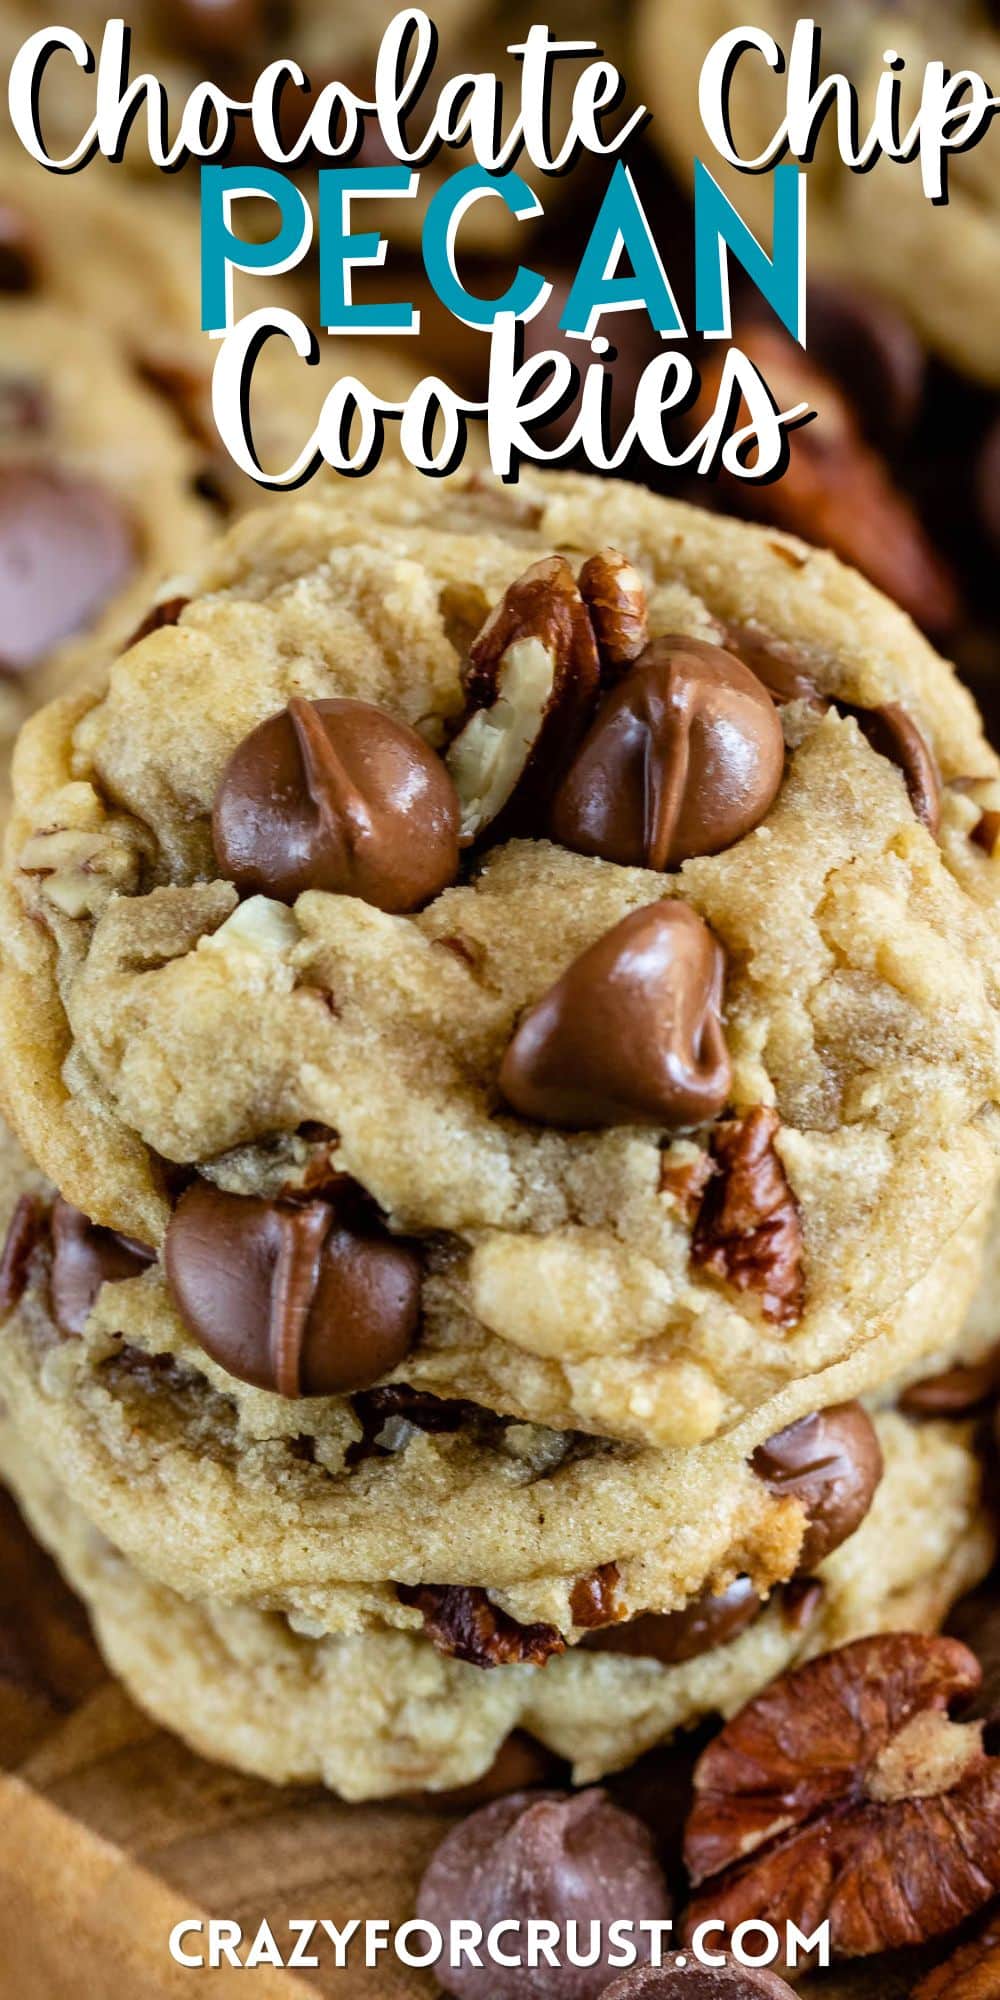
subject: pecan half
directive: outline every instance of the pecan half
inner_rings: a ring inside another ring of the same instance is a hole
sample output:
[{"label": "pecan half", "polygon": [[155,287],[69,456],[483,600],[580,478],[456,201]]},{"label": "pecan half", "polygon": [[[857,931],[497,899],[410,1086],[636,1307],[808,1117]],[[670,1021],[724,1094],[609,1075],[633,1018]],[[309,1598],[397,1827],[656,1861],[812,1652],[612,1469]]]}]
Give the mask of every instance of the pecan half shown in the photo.
[{"label": "pecan half", "polygon": [[544,1665],[548,1658],[565,1650],[565,1640],[555,1627],[540,1623],[521,1625],[489,1600],[481,1587],[396,1584],[399,1601],[421,1611],[426,1633],[439,1652],[485,1669],[508,1664]]},{"label": "pecan half", "polygon": [[461,806],[461,841],[468,846],[488,831],[494,838],[522,827],[530,830],[556,785],[592,713],[600,683],[598,648],[589,612],[566,560],[554,555],[535,563],[510,585],[472,643],[465,679],[466,716],[445,757]]},{"label": "pecan half", "polygon": [[695,1802],[685,1833],[685,1860],[696,1891],[684,1924],[687,1938],[707,1916],[731,1927],[756,1916],[813,1929],[828,1920],[832,1954],[851,1957],[919,1943],[950,1929],[985,1904],[1000,1887],[1000,1760],[987,1754],[981,1722],[954,1723],[947,1712],[954,1702],[975,1692],[981,1677],[976,1659],[958,1640],[908,1634],[887,1634],[859,1640],[778,1679],[727,1724],[701,1757],[695,1775]]},{"label": "pecan half", "polygon": [[720,1122],[712,1136],[712,1152],[718,1171],[706,1186],[691,1243],[694,1261],[742,1290],[757,1292],[766,1319],[789,1327],[801,1316],[804,1295],[803,1238],[798,1206],[773,1142],[781,1124],[775,1112],[758,1105],[746,1117]]},{"label": "pecan half", "polygon": [[929,1973],[914,1990],[910,2000],[1000,2000],[1000,1912],[995,1912],[977,1938],[962,1945],[946,1962]]},{"label": "pecan half", "polygon": [[641,654],[648,640],[648,618],[645,586],[641,574],[627,557],[610,548],[598,552],[584,563],[579,573],[579,590],[589,612],[599,653],[603,680],[608,684]]}]

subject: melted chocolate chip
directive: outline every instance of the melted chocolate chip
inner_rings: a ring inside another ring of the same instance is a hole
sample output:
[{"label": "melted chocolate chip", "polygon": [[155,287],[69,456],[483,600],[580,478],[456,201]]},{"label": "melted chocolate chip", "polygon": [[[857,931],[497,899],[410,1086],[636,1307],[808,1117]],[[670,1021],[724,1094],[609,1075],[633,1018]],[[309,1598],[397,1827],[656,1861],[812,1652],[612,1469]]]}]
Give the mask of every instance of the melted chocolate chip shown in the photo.
[{"label": "melted chocolate chip", "polygon": [[421,1882],[417,1900],[418,1917],[445,1930],[457,1917],[479,1923],[485,1936],[496,1923],[508,1921],[518,1927],[503,1939],[505,1956],[527,1959],[526,1942],[518,1928],[530,1920],[549,1919],[561,1928],[575,1921],[585,1943],[592,1923],[600,1927],[601,1948],[596,1963],[503,1967],[483,1955],[483,1964],[436,1968],[442,1984],[460,2000],[594,2000],[606,1988],[611,1972],[609,1927],[614,1920],[631,1921],[639,1954],[649,1954],[650,1938],[638,1925],[668,1920],[672,1904],[650,1835],[637,1819],[613,1805],[605,1792],[593,1789],[574,1794],[514,1794],[485,1807],[457,1826],[438,1847]]},{"label": "melted chocolate chip", "polygon": [[650,1124],[674,1128],[698,1124],[714,1117],[727,1099],[732,1074],[720,1020],[724,962],[723,951],[702,919],[684,903],[667,900],[633,912],[579,956],[543,998],[523,1016],[502,1060],[499,1082],[506,1101],[523,1116],[553,1125],[581,1129],[630,1124]]},{"label": "melted chocolate chip", "polygon": [[956,1419],[973,1413],[995,1399],[1000,1391],[1000,1345],[996,1345],[979,1362],[957,1365],[935,1376],[911,1383],[899,1397],[899,1409],[912,1416]]},{"label": "melted chocolate chip", "polygon": [[411,728],[370,703],[338,698],[311,701],[295,697],[284,710],[261,723],[238,746],[225,765],[213,808],[213,836],[219,868],[245,894],[260,892],[291,902],[307,888],[352,895],[389,912],[405,912],[423,905],[456,878],[458,867],[459,802],[445,765]]},{"label": "melted chocolate chip", "polygon": [[890,703],[871,709],[840,703],[842,711],[854,717],[874,750],[897,766],[902,774],[915,816],[936,836],[940,821],[941,784],[934,758],[923,734],[900,704]]},{"label": "melted chocolate chip", "polygon": [[414,1344],[419,1319],[420,1263],[412,1248],[371,1227],[363,1230],[345,1222],[337,1206],[329,1201],[279,1202],[228,1194],[197,1181],[182,1197],[169,1223],[163,1252],[168,1280],[185,1325],[208,1353],[235,1377],[288,1397],[330,1395],[363,1389],[396,1366]]},{"label": "melted chocolate chip", "polygon": [[783,774],[784,746],[780,723],[766,689],[745,664],[720,648],[682,635],[655,639],[605,699],[555,796],[550,819],[552,838],[575,851],[628,865],[664,871],[693,856],[714,854],[732,845],[762,820],[776,796]]},{"label": "melted chocolate chip", "polygon": [[624,1623],[591,1634],[581,1643],[589,1649],[654,1659],[669,1667],[695,1658],[731,1641],[757,1618],[763,1606],[748,1577],[740,1577],[719,1594],[704,1592],[676,1611],[665,1613],[644,1613]]},{"label": "melted chocolate chip", "polygon": [[46,1205],[40,1195],[24,1193],[19,1198],[12,1213],[0,1261],[0,1314],[6,1315],[16,1307],[27,1288],[32,1256],[46,1233],[47,1215]]},{"label": "melted chocolate chip", "polygon": [[755,1450],[750,1461],[755,1472],[778,1497],[794,1496],[804,1506],[808,1524],[800,1553],[798,1574],[812,1570],[856,1530],[867,1515],[884,1470],[881,1451],[873,1423],[859,1403],[849,1403],[812,1414],[773,1436]]},{"label": "melted chocolate chip", "polygon": [[67,1336],[81,1335],[102,1285],[134,1278],[155,1261],[155,1251],[131,1238],[92,1222],[85,1214],[58,1197],[52,1209],[51,1224],[53,1254],[50,1283],[53,1313],[60,1330]]},{"label": "melted chocolate chip", "polygon": [[30,222],[24,214],[10,203],[0,203],[0,292],[11,294],[24,294],[33,290],[38,280],[37,246]]},{"label": "melted chocolate chip", "polygon": [[520,1624],[490,1600],[483,1588],[473,1586],[396,1584],[399,1601],[420,1611],[426,1634],[439,1652],[483,1669],[516,1664],[543,1665],[548,1658],[565,1651],[565,1640],[555,1627],[544,1623]]},{"label": "melted chocolate chip", "polygon": [[0,657],[7,672],[26,672],[59,641],[84,629],[133,575],[136,557],[133,532],[113,497],[95,483],[29,463],[14,463],[0,470]]}]

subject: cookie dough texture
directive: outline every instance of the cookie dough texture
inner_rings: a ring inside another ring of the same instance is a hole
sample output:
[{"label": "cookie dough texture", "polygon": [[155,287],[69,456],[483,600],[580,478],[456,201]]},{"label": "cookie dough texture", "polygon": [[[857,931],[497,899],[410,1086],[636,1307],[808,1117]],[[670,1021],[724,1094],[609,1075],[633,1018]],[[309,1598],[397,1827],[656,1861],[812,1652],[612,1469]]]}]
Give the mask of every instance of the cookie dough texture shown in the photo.
[{"label": "cookie dough texture", "polygon": [[[948,206],[934,205],[923,193],[919,160],[904,165],[882,160],[873,172],[853,174],[838,156],[833,120],[827,120],[807,173],[810,269],[869,284],[901,307],[930,347],[961,370],[996,387],[1000,380],[1000,363],[995,332],[1000,316],[1000,195],[996,126],[973,148],[950,158]],[[737,0],[643,0],[637,16],[632,60],[653,116],[651,133],[683,180],[691,179],[694,157],[703,158],[761,241],[771,240],[773,181],[731,169],[713,150],[699,116],[698,84],[703,61],[717,38],[747,24],[748,16]],[[843,71],[860,92],[862,134],[870,122],[886,49],[905,57],[900,126],[905,130],[918,111],[924,67],[940,61],[953,73],[972,68],[994,88],[1000,60],[995,11],[983,0],[955,0],[945,10],[928,0],[845,1],[816,14],[822,33],[822,76]],[[758,158],[768,147],[785,114],[785,76],[771,73],[762,57],[750,52],[739,64],[730,98],[733,137],[744,159]],[[752,14],[753,25],[769,32],[787,56],[799,9],[789,0],[765,0]]]},{"label": "cookie dough texture", "polygon": [[505,1667],[489,1673],[440,1657],[424,1638],[394,1633],[312,1638],[277,1613],[188,1600],[149,1580],[89,1524],[41,1459],[8,1424],[0,1426],[0,1472],[16,1493],[31,1524],[86,1602],[106,1659],[141,1705],[203,1753],[279,1782],[319,1780],[355,1800],[464,1784],[488,1769],[510,1729],[523,1727],[573,1764],[574,1781],[587,1783],[710,1713],[732,1714],[771,1677],[799,1661],[876,1629],[934,1629],[956,1596],[985,1573],[993,1541],[978,1509],[980,1476],[965,1427],[931,1423],[920,1428],[888,1414],[878,1419],[886,1475],[867,1522],[821,1568],[825,1594],[818,1614],[804,1632],[785,1619],[777,1600],[738,1638],[693,1661],[673,1667],[576,1649],[539,1667]]},{"label": "cookie dough texture", "polygon": [[[991,1191],[995,1154],[998,966],[997,867],[969,838],[978,807],[948,781],[996,773],[971,700],[901,614],[828,554],[631,489],[564,476],[502,489],[472,477],[437,487],[390,472],[366,492],[330,492],[240,524],[208,557],[177,624],[151,634],[116,663],[104,694],[57,703],[30,724],[19,743],[4,906],[3,1087],[20,1138],[67,1198],[95,1219],[157,1245],[168,1213],[161,1162],[195,1165],[234,1192],[271,1192],[300,1126],[323,1125],[340,1136],[335,1161],[373,1194],[395,1230],[432,1239],[421,1338],[399,1378],[546,1426],[674,1445],[719,1435],[796,1383],[815,1408],[823,1372],[864,1353]],[[790,754],[783,786],[765,822],[730,849],[665,876],[584,858],[541,841],[507,843],[415,917],[391,917],[356,900],[310,891],[293,908],[247,902],[215,876],[208,815],[223,761],[246,731],[293,696],[355,695],[382,704],[438,742],[461,705],[460,673],[467,641],[510,582],[537,556],[564,549],[577,564],[599,537],[636,560],[647,580],[651,629],[715,637],[735,621],[792,648],[825,693],[866,707],[901,701],[930,742],[945,783],[940,841],[916,821],[898,768],[871,748],[853,718],[797,704],[783,711]],[[692,1142],[630,1127],[581,1135],[538,1128],[499,1111],[494,1080],[515,1022],[579,952],[636,907],[676,894],[708,921],[728,955],[725,1014],[736,1113],[774,1104],[782,1121],[776,1147],[800,1208],[805,1244],[805,1311],[791,1330],[767,1323],[754,1300],[691,1262],[692,1218],[661,1177],[692,1158]]]}]

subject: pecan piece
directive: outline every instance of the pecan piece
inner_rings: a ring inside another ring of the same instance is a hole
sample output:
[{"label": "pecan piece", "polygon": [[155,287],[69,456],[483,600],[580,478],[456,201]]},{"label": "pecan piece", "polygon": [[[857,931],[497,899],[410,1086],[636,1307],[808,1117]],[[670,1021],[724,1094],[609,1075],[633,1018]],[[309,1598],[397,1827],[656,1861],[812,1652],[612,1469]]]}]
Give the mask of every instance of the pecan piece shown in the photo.
[{"label": "pecan piece", "polygon": [[579,590],[589,612],[599,653],[603,680],[607,684],[642,654],[648,639],[648,619],[645,586],[640,573],[627,557],[610,548],[598,552],[584,563],[579,573]]},{"label": "pecan piece", "polygon": [[566,559],[553,555],[534,564],[509,587],[472,643],[465,679],[466,715],[445,756],[461,805],[461,842],[467,846],[487,833],[499,838],[520,827],[532,830],[588,722],[598,694],[600,675],[597,643],[588,611]]},{"label": "pecan piece", "polygon": [[541,1623],[521,1625],[493,1603],[481,1587],[396,1584],[399,1601],[421,1611],[426,1633],[439,1652],[485,1669],[510,1664],[543,1665],[550,1656],[565,1651],[565,1640],[555,1627]]},{"label": "pecan piece", "polygon": [[1000,1912],[994,1912],[978,1937],[962,1945],[946,1962],[929,1973],[914,1990],[910,2000],[1000,2000]]},{"label": "pecan piece", "polygon": [[27,1287],[32,1256],[45,1235],[48,1218],[46,1206],[40,1195],[25,1192],[19,1198],[12,1213],[0,1260],[0,1314],[6,1315],[17,1306]]},{"label": "pecan piece", "polygon": [[695,1772],[695,1803],[685,1831],[685,1860],[696,1891],[685,1920],[686,1937],[709,1915],[730,1928],[751,1917],[793,1922],[811,1931],[828,1920],[833,1956],[857,1956],[919,1943],[950,1929],[985,1904],[1000,1886],[1000,1760],[987,1754],[981,1722],[954,1723],[947,1712],[954,1702],[975,1692],[982,1674],[973,1655],[957,1640],[900,1633],[861,1639],[779,1678],[728,1723],[703,1754]]},{"label": "pecan piece", "polygon": [[798,1205],[773,1142],[781,1124],[775,1111],[758,1105],[745,1117],[721,1122],[712,1136],[712,1153],[719,1172],[707,1184],[691,1242],[694,1261],[739,1288],[758,1293],[764,1317],[784,1326],[794,1325],[801,1316],[804,1292],[803,1237]]},{"label": "pecan piece", "polygon": [[599,1566],[593,1571],[576,1579],[570,1597],[570,1609],[574,1625],[584,1629],[600,1628],[616,1623],[627,1616],[617,1594],[620,1572],[617,1563],[611,1561]]}]

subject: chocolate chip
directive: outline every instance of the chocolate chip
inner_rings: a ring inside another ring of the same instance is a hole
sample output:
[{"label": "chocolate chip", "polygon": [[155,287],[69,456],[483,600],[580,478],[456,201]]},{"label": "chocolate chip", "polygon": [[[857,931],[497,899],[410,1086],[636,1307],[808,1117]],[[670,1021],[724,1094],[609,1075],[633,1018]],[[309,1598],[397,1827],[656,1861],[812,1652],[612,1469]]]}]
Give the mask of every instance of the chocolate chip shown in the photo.
[{"label": "chocolate chip", "polygon": [[633,912],[581,954],[541,1000],[523,1016],[502,1060],[499,1082],[502,1093],[515,1112],[548,1124],[579,1129],[631,1124],[653,1124],[673,1129],[708,1121],[724,1106],[732,1078],[720,1014],[724,968],[723,951],[699,915],[680,901],[664,901]]},{"label": "chocolate chip", "polygon": [[979,514],[985,534],[995,548],[1000,548],[1000,417],[989,428],[980,451],[975,470],[975,490]]},{"label": "chocolate chip", "polygon": [[11,294],[23,294],[33,290],[38,281],[37,244],[28,218],[11,203],[0,203],[0,292]]},{"label": "chocolate chip", "polygon": [[993,1400],[1000,1391],[1000,1344],[976,1363],[957,1365],[939,1374],[910,1384],[899,1397],[899,1408],[908,1415],[921,1417],[958,1418],[971,1414]]},{"label": "chocolate chip", "polygon": [[225,1193],[198,1181],[181,1198],[168,1227],[163,1253],[168,1280],[185,1325],[208,1353],[235,1377],[288,1397],[342,1394],[369,1386],[399,1363],[414,1343],[419,1318],[420,1264],[411,1247],[371,1228],[362,1229],[345,1220],[337,1206],[329,1201],[277,1202]]},{"label": "chocolate chip", "polygon": [[628,865],[664,871],[695,855],[711,855],[732,845],[762,820],[777,794],[785,764],[782,730],[767,690],[745,664],[720,648],[683,635],[655,639],[605,699],[556,794],[549,821],[552,838],[575,851]]},{"label": "chocolate chip", "polygon": [[778,705],[803,700],[814,706],[827,706],[813,675],[807,667],[799,650],[789,642],[781,639],[751,619],[741,624],[731,622],[725,627],[727,647],[754,673]]},{"label": "chocolate chip", "polygon": [[795,1325],[801,1314],[804,1294],[803,1237],[798,1206],[774,1142],[781,1125],[775,1111],[759,1105],[742,1118],[723,1121],[711,1134],[711,1149],[717,1173],[708,1181],[693,1233],[691,1259],[741,1290],[758,1293],[763,1317],[781,1325]]},{"label": "chocolate chip", "polygon": [[[648,1956],[652,1940],[639,1926],[670,1920],[671,1901],[649,1832],[634,1817],[613,1805],[605,1792],[595,1788],[578,1793],[514,1794],[481,1809],[452,1830],[433,1855],[417,1894],[417,1916],[445,1931],[458,1917],[481,1925],[484,1937],[499,1922],[513,1925],[503,1939],[504,1956],[524,1962],[508,1968],[483,1955],[483,1964],[438,1965],[440,1984],[461,2000],[594,2000],[608,1985],[613,1938],[608,1931],[615,1920],[630,1922],[639,1955]],[[560,1927],[559,1965],[528,1963],[527,1923],[547,1919]],[[600,1948],[594,1964],[568,1964],[563,1940],[571,1922],[578,1927],[581,1958],[594,1925],[599,1928]]]},{"label": "chocolate chip", "polygon": [[932,753],[921,731],[901,705],[892,702],[875,708],[864,708],[843,703],[838,705],[844,713],[853,716],[874,750],[897,766],[902,774],[915,816],[936,836],[939,827],[941,796],[940,779]]},{"label": "chocolate chip", "polygon": [[352,895],[391,913],[414,910],[436,895],[457,876],[459,804],[445,765],[411,728],[372,704],[338,697],[313,701],[295,697],[284,710],[261,723],[238,745],[225,766],[213,806],[213,836],[219,868],[246,894],[261,892],[291,902],[307,888]]},{"label": "chocolate chip", "polygon": [[84,1213],[58,1197],[52,1209],[51,1224],[53,1255],[50,1284],[53,1313],[61,1332],[72,1337],[82,1334],[102,1284],[119,1282],[137,1276],[155,1260],[155,1251],[133,1239],[92,1222]]},{"label": "chocolate chip", "polygon": [[25,1193],[19,1197],[12,1213],[0,1259],[0,1314],[6,1315],[17,1306],[26,1289],[30,1274],[30,1264],[35,1250],[45,1235],[47,1218],[46,1205],[40,1195]]},{"label": "chocolate chip", "polygon": [[554,1626],[542,1623],[522,1625],[493,1603],[481,1587],[452,1585],[399,1585],[395,1586],[400,1602],[421,1611],[425,1632],[439,1652],[483,1669],[512,1664],[542,1665],[553,1655],[565,1652],[565,1640]]},{"label": "chocolate chip", "polygon": [[817,1615],[825,1596],[825,1588],[821,1579],[797,1575],[781,1588],[781,1613],[785,1624],[798,1633],[806,1630]]},{"label": "chocolate chip", "polygon": [[156,602],[132,633],[127,642],[125,650],[129,649],[151,633],[164,628],[175,626],[190,600],[183,595],[177,595]]},{"label": "chocolate chip", "polygon": [[603,1990],[603,2000],[795,2000],[793,1989],[780,1977],[767,1969],[746,1967],[730,1961],[711,1966],[700,1963],[687,1954],[681,1954],[675,1959],[669,1959],[660,1967],[640,1967],[626,1973]]},{"label": "chocolate chip", "polygon": [[920,408],[927,371],[925,351],[910,322],[884,300],[840,284],[814,283],[808,288],[808,352],[836,378],[853,403],[867,434],[882,443],[891,443],[908,434]]},{"label": "chocolate chip", "polygon": [[668,1613],[645,1613],[605,1631],[591,1632],[582,1643],[586,1648],[654,1659],[664,1666],[673,1666],[700,1656],[718,1647],[726,1645],[756,1619],[763,1606],[748,1577],[739,1577],[721,1593],[704,1592],[679,1609]]},{"label": "chocolate chip", "polygon": [[810,1571],[855,1531],[869,1511],[883,1472],[882,1454],[874,1426],[860,1403],[847,1403],[814,1413],[771,1437],[751,1454],[752,1469],[778,1497],[795,1496],[805,1509],[808,1524],[799,1559],[798,1574]]},{"label": "chocolate chip", "polygon": [[575,1581],[570,1598],[570,1610],[574,1626],[585,1629],[601,1627],[615,1623],[625,1615],[618,1599],[619,1568],[615,1562],[608,1562]]},{"label": "chocolate chip", "polygon": [[0,657],[8,672],[26,672],[58,642],[83,629],[128,580],[135,568],[136,552],[133,532],[115,500],[94,482],[28,463],[13,463],[0,470]]}]

